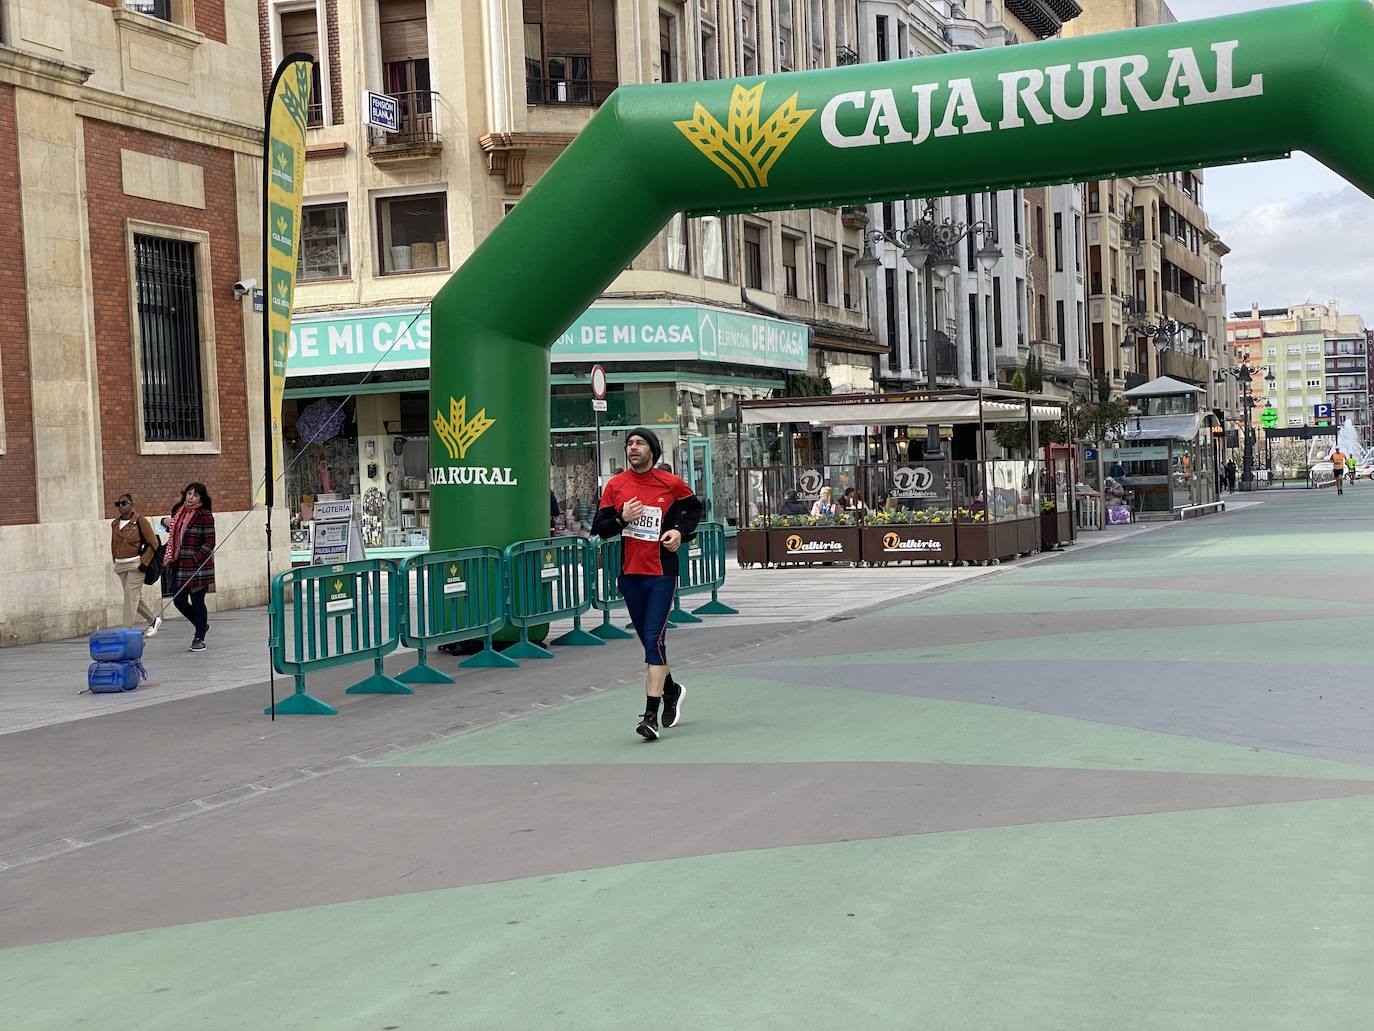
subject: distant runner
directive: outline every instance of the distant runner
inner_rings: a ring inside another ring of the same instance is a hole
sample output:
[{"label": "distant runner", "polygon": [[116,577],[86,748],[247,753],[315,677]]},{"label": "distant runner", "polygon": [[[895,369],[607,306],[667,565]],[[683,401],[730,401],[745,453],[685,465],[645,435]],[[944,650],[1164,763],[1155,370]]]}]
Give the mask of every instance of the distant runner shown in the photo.
[{"label": "distant runner", "polygon": [[620,533],[623,540],[622,563],[619,588],[645,652],[646,709],[635,731],[649,741],[659,739],[659,708],[662,703],[662,726],[669,729],[680,723],[686,688],[673,678],[666,656],[666,627],[678,577],[678,551],[683,541],[692,539],[704,508],[687,483],[671,473],[654,468],[663,451],[657,435],[645,428],[636,428],[628,433],[625,446],[628,469],[613,476],[606,485],[592,527],[594,533],[606,540]]},{"label": "distant runner", "polygon": [[1346,468],[1346,455],[1337,447],[1330,457],[1333,473],[1338,495],[1343,493],[1343,481]]}]

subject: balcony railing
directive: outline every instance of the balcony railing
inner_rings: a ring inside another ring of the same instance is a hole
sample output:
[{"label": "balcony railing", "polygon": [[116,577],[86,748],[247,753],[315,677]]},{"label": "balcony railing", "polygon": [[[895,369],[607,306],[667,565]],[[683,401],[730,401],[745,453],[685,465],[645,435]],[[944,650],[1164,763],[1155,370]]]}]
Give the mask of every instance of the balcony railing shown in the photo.
[{"label": "balcony railing", "polygon": [[836,66],[845,66],[859,64],[860,60],[858,53],[847,46],[843,45],[836,45]]},{"label": "balcony railing", "polygon": [[398,101],[400,112],[399,131],[391,132],[375,127],[369,127],[369,154],[374,158],[429,156],[441,150],[442,142],[436,128],[436,111],[440,94],[432,91],[412,91],[391,94]]},{"label": "balcony railing", "polygon": [[598,107],[607,100],[619,83],[614,82],[527,77],[527,104],[532,105],[561,105]]},{"label": "balcony railing", "polygon": [[127,0],[126,7],[130,10],[166,21],[172,21],[171,0]]}]

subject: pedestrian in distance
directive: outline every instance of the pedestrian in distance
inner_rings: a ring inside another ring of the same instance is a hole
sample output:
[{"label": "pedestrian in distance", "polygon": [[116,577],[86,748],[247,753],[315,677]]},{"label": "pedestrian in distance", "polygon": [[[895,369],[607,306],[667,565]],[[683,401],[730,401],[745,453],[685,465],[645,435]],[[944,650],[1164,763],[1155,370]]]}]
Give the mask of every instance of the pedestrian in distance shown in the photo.
[{"label": "pedestrian in distance", "polygon": [[205,638],[209,627],[205,596],[215,585],[214,554],[216,539],[211,496],[203,483],[195,482],[184,487],[179,500],[162,523],[169,532],[165,562],[169,571],[174,604],[180,613],[192,624],[194,636],[189,650],[197,652],[206,650]]},{"label": "pedestrian in distance", "polygon": [[620,534],[623,540],[621,571],[618,584],[645,654],[645,709],[635,731],[648,742],[660,737],[659,710],[662,705],[662,728],[673,728],[681,721],[686,688],[673,678],[666,654],[666,628],[678,577],[678,552],[684,541],[691,541],[702,514],[702,505],[686,482],[673,475],[654,468],[663,451],[657,435],[645,428],[636,428],[628,433],[624,442],[628,469],[612,477],[605,487],[593,524],[593,533],[606,540]]},{"label": "pedestrian in distance", "polygon": [[1339,447],[1331,454],[1330,459],[1332,466],[1333,475],[1338,495],[1343,493],[1343,480],[1346,469],[1346,457]]},{"label": "pedestrian in distance", "polygon": [[115,504],[118,513],[111,523],[111,544],[113,567],[122,584],[123,594],[122,627],[134,627],[136,617],[144,623],[144,636],[150,638],[156,635],[163,620],[143,599],[143,589],[148,565],[156,554],[160,541],[148,519],[137,513],[132,495],[126,492],[116,499]]},{"label": "pedestrian in distance", "polygon": [[1233,459],[1228,459],[1224,468],[1224,479],[1227,492],[1231,494],[1235,492],[1237,470],[1236,465]]},{"label": "pedestrian in distance", "polygon": [[1348,482],[1353,486],[1355,482],[1357,473],[1357,461],[1353,453],[1346,455],[1346,469]]}]

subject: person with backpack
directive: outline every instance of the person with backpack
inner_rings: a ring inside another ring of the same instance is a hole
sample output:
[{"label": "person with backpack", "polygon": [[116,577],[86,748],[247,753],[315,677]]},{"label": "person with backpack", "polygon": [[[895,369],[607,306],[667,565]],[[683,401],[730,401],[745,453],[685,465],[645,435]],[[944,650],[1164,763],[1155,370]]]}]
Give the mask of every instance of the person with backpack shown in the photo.
[{"label": "person with backpack", "polygon": [[686,688],[674,679],[666,656],[666,628],[678,578],[678,552],[684,541],[691,541],[704,509],[688,484],[676,476],[653,467],[663,452],[655,432],[642,427],[630,431],[624,439],[628,469],[613,476],[605,486],[591,530],[605,540],[620,534],[623,541],[619,587],[645,655],[646,710],[634,730],[649,742],[660,737],[659,709],[662,704],[662,726],[669,729],[680,723]]},{"label": "person with backpack", "polygon": [[115,505],[118,513],[111,523],[111,544],[113,567],[122,584],[123,592],[122,627],[134,627],[136,616],[145,625],[144,636],[150,638],[156,635],[163,620],[142,597],[148,566],[155,556],[160,542],[148,519],[136,512],[133,495],[127,492],[116,498]]}]

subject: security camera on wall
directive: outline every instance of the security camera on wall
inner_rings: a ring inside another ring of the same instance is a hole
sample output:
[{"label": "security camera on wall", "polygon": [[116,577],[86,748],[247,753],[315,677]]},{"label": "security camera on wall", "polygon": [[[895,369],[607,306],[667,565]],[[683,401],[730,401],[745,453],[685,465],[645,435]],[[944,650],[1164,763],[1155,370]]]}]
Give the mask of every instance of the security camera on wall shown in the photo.
[{"label": "security camera on wall", "polygon": [[257,284],[255,278],[249,277],[234,283],[233,288],[234,296],[235,300],[240,300],[246,295],[253,291]]}]

